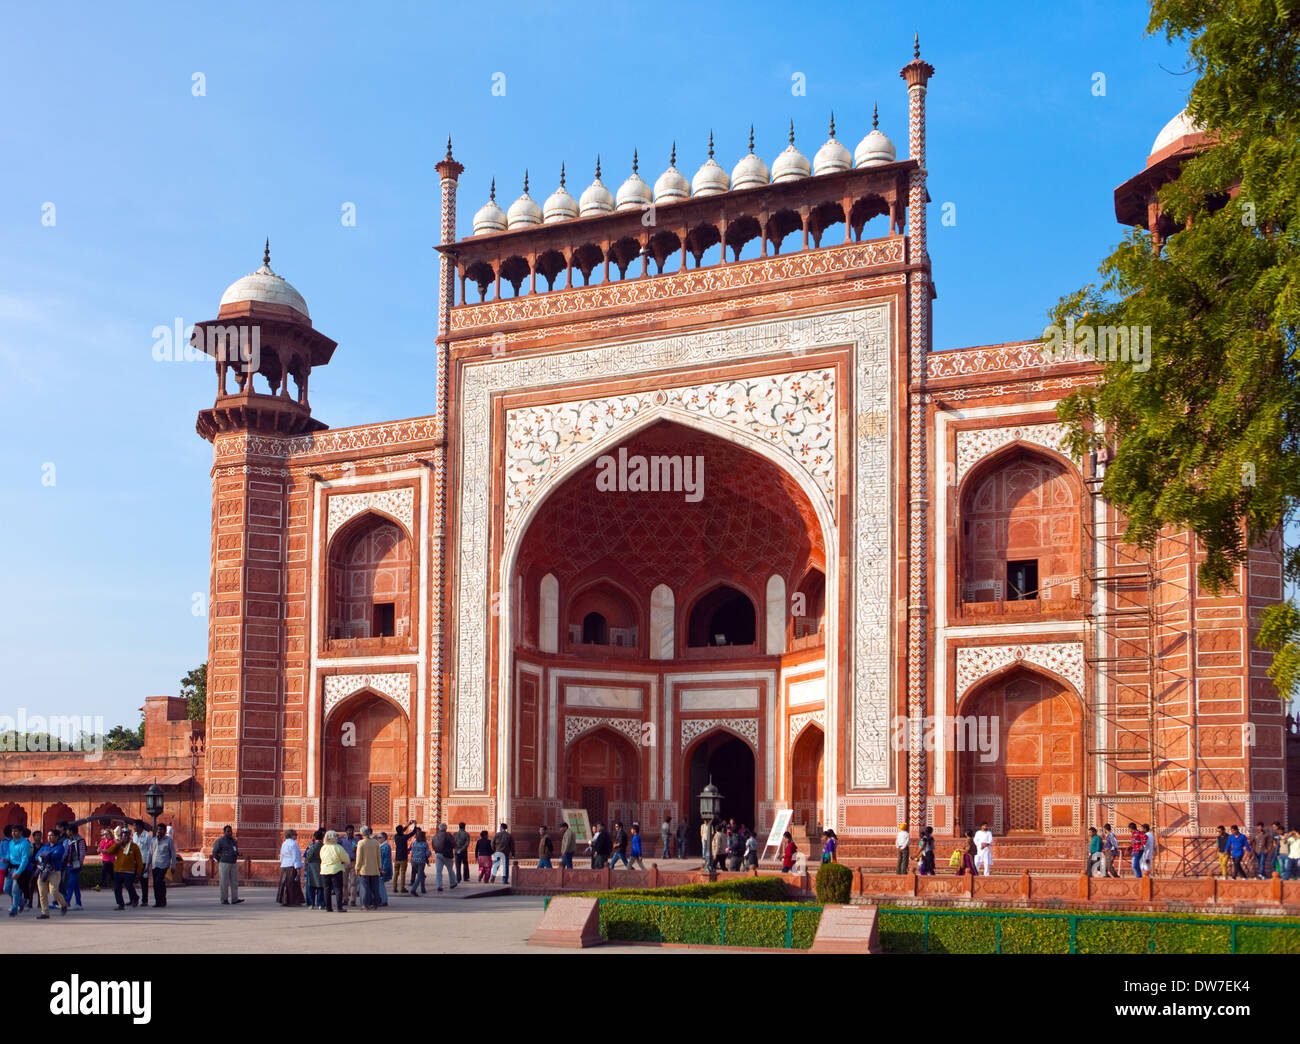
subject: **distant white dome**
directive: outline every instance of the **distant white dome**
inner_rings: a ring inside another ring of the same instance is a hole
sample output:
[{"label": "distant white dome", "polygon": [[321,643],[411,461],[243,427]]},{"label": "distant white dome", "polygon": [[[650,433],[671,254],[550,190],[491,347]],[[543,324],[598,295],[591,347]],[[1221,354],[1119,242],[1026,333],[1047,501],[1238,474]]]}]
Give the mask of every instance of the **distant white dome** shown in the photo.
[{"label": "distant white dome", "polygon": [[495,180],[492,181],[489,201],[475,213],[473,220],[473,236],[505,231],[507,227],[507,216],[495,202]]},{"label": "distant white dome", "polygon": [[653,201],[657,204],[663,202],[670,202],[689,198],[691,193],[691,185],[675,166],[675,144],[674,142],[670,159],[670,165],[660,176],[655,183],[653,191]]},{"label": "distant white dome", "polygon": [[770,184],[771,178],[767,165],[753,152],[754,144],[754,132],[751,124],[749,146],[749,153],[738,162],[733,169],[731,179],[733,190],[737,190]]},{"label": "distant white dome", "polygon": [[731,188],[730,176],[716,162],[713,157],[714,152],[713,135],[710,131],[708,158],[696,173],[691,182],[692,195],[696,197],[709,196],[726,192]]},{"label": "distant white dome", "polygon": [[269,243],[268,239],[262,266],[253,273],[245,276],[230,285],[221,296],[219,307],[235,303],[252,302],[279,305],[295,310],[305,318],[309,318],[308,308],[304,298],[295,288],[269,267]]},{"label": "distant white dome", "polygon": [[615,200],[613,195],[603,184],[600,179],[601,170],[598,156],[597,160],[595,177],[592,183],[581,195],[579,203],[580,215],[584,217],[598,214],[614,212]]},{"label": "distant white dome", "polygon": [[526,171],[522,195],[510,206],[507,216],[507,228],[512,230],[540,225],[543,221],[543,210],[528,194],[528,175]]},{"label": "distant white dome", "polygon": [[771,179],[774,184],[806,178],[811,175],[811,166],[807,158],[795,147],[793,122],[791,121],[788,146],[773,162],[771,170]]},{"label": "distant white dome", "polygon": [[639,161],[636,151],[634,150],[633,172],[620,187],[616,196],[615,209],[621,211],[649,207],[652,203],[652,195],[650,187],[644,180],[640,178],[638,173]]},{"label": "distant white dome", "polygon": [[1184,109],[1172,118],[1162,129],[1155,140],[1149,154],[1153,155],[1173,144],[1183,137],[1188,135],[1204,133],[1205,127],[1195,123]]},{"label": "distant white dome", "polygon": [[873,110],[873,128],[859,143],[854,153],[854,164],[855,168],[891,163],[896,161],[896,149],[893,142],[882,132],[878,128],[878,110]]},{"label": "distant white dome", "polygon": [[833,115],[830,122],[830,137],[821,147],[815,155],[813,162],[813,175],[822,175],[850,169],[853,159],[846,147],[836,140]]},{"label": "distant white dome", "polygon": [[579,217],[579,207],[578,203],[565,188],[565,169],[562,163],[560,182],[559,186],[546,200],[543,209],[543,221],[547,224],[573,219]]}]

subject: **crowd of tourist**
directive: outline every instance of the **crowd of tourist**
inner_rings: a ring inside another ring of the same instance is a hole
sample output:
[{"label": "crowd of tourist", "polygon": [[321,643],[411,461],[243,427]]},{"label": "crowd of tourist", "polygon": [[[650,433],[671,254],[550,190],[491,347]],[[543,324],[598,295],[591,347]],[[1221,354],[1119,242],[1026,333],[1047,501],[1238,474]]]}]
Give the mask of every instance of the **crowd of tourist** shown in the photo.
[{"label": "crowd of tourist", "polygon": [[[26,908],[36,912],[37,919],[48,919],[53,905],[65,916],[70,909],[82,910],[81,871],[86,862],[88,843],[77,823],[62,823],[45,832],[14,825],[5,826],[0,837],[0,871],[4,894],[10,897],[9,917],[15,917]],[[152,830],[139,820],[132,825],[103,830],[96,849],[101,857],[101,875],[95,889],[112,888],[118,909],[149,907],[149,890],[152,881],[155,907],[167,906],[167,877],[177,862],[177,848],[163,823]]]}]

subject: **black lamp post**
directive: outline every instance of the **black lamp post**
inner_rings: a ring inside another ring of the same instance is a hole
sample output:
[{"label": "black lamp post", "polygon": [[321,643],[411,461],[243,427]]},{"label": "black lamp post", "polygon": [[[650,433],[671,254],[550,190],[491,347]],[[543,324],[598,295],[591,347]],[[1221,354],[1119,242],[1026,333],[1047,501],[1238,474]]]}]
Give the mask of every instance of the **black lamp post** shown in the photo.
[{"label": "black lamp post", "polygon": [[707,828],[704,840],[704,868],[706,872],[712,873],[716,870],[712,856],[712,822],[720,814],[721,802],[724,796],[712,782],[710,776],[710,781],[699,795],[700,811]]},{"label": "black lamp post", "polygon": [[147,814],[151,816],[154,833],[156,833],[157,819],[164,811],[164,797],[162,789],[154,781],[145,793],[145,807]]}]

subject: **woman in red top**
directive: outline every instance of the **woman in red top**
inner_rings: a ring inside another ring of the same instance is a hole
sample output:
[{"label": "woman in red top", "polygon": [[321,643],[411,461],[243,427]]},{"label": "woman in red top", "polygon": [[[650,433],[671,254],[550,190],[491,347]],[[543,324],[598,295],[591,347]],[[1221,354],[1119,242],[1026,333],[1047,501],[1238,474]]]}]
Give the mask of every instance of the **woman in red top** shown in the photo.
[{"label": "woman in red top", "polygon": [[114,887],[114,857],[106,854],[113,843],[108,830],[104,830],[98,848],[101,858],[101,875],[100,882],[96,884],[95,890],[99,890],[106,886],[111,889]]},{"label": "woman in red top", "polygon": [[790,831],[783,832],[780,853],[783,872],[787,873],[792,870],[797,856],[797,848]]}]

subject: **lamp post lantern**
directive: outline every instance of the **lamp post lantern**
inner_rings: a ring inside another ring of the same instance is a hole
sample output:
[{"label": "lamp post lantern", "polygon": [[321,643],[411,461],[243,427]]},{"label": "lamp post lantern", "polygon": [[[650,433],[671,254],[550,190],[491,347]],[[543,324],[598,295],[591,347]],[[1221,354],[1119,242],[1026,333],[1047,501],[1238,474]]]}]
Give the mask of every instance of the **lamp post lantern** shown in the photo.
[{"label": "lamp post lantern", "polygon": [[156,834],[157,820],[164,810],[164,798],[162,789],[154,781],[145,793],[145,808],[147,813],[151,818],[154,831]]},{"label": "lamp post lantern", "polygon": [[710,776],[709,782],[701,792],[699,798],[701,816],[706,825],[706,831],[704,839],[704,868],[706,872],[713,873],[716,868],[713,861],[712,852],[712,822],[720,813],[723,795],[713,783]]}]

